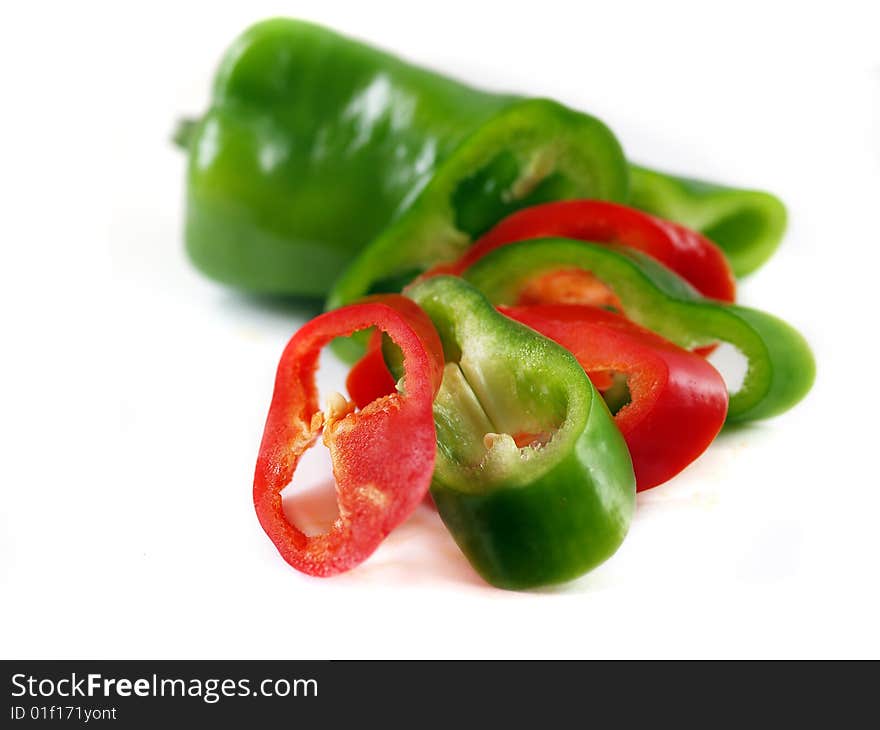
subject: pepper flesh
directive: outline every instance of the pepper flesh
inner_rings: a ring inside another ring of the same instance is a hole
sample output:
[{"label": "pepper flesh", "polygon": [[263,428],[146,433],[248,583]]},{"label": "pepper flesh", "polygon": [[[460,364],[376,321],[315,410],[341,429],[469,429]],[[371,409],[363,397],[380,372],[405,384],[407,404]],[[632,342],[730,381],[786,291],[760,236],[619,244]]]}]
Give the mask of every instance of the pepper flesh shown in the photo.
[{"label": "pepper flesh", "polygon": [[515,241],[535,238],[556,237],[604,243],[615,243],[639,250],[654,258],[686,280],[704,296],[730,302],[735,300],[736,285],[732,271],[722,251],[708,239],[682,226],[615,203],[593,200],[572,200],[549,203],[524,209],[507,217],[482,237],[454,264],[446,269],[451,273],[459,274],[495,248]]},{"label": "pepper flesh", "polygon": [[[284,559],[294,568],[313,576],[328,576],[350,569],[366,559],[393,528],[402,522],[423,499],[429,487],[435,459],[435,432],[432,415],[432,401],[441,381],[443,362],[439,342],[428,320],[412,302],[398,295],[363,302],[317,317],[302,327],[291,339],[280,359],[274,393],[255,470],[253,497],[257,519]],[[404,377],[402,391],[383,396],[354,413],[354,406],[337,394],[324,414],[318,408],[315,375],[321,348],[335,337],[374,326],[388,335],[403,352]],[[285,517],[281,493],[293,477],[300,457],[316,440],[323,430],[323,439],[331,454],[340,515],[327,533],[309,537]],[[394,444],[402,445],[392,460],[387,455]]]},{"label": "pepper flesh", "polygon": [[439,446],[431,492],[443,521],[475,569],[492,585],[520,589],[568,580],[583,574],[612,555],[625,536],[634,508],[635,486],[631,461],[625,444],[601,398],[574,357],[554,342],[498,313],[478,291],[457,277],[439,276],[417,283],[405,290],[430,316],[442,340],[446,362],[443,383],[433,405]]},{"label": "pepper flesh", "polygon": [[499,311],[560,344],[571,352],[590,376],[596,386],[608,390],[615,384],[607,378],[609,373],[625,374],[630,400],[615,413],[614,419],[626,442],[632,458],[638,491],[643,491],[669,480],[697,458],[712,442],[724,424],[728,401],[727,389],[721,375],[702,357],[682,349],[620,316],[595,307],[576,305],[540,305],[524,307],[499,307]]},{"label": "pepper flesh", "polygon": [[374,333],[369,342],[366,352],[362,358],[353,365],[346,379],[346,387],[353,401],[360,409],[380,397],[393,393],[396,388],[395,380],[385,362],[382,351],[382,338],[380,333]]},{"label": "pepper flesh", "polygon": [[496,249],[478,261],[463,273],[464,278],[479,288],[495,305],[520,305],[519,296],[533,278],[559,270],[578,269],[589,272],[610,287],[621,303],[626,317],[686,349],[701,347],[720,341],[734,345],[747,359],[748,367],[742,386],[730,394],[727,421],[741,421],[767,418],[784,412],[801,400],[811,388],[815,375],[815,363],[808,344],[798,332],[781,320],[758,310],[703,298],[685,281],[657,262],[638,251],[614,245],[602,245],[566,239],[548,238],[516,242]]}]

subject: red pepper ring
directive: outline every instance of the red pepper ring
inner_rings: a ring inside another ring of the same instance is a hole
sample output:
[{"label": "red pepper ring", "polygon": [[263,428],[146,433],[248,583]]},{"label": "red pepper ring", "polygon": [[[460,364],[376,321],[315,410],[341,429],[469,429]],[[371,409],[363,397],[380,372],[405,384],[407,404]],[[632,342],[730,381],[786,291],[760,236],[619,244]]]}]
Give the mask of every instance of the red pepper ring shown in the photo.
[{"label": "red pepper ring", "polygon": [[[426,315],[411,301],[397,294],[370,299],[320,315],[305,325],[289,341],[279,363],[273,395],[255,471],[253,497],[259,522],[284,559],[294,568],[313,576],[328,576],[348,570],[365,560],[389,533],[412,513],[428,491],[433,473],[436,445],[432,403],[442,379],[443,359],[439,338]],[[388,334],[403,353],[404,371],[403,390],[380,397],[358,410],[341,396],[333,396],[326,415],[319,410],[315,375],[321,348],[335,338],[373,327]],[[284,516],[281,493],[292,478],[300,457],[323,431],[323,439],[331,454],[340,516],[325,535],[307,536]],[[400,443],[401,447],[389,459],[389,449]]]},{"label": "red pepper ring", "polygon": [[539,332],[571,351],[597,385],[596,373],[618,372],[626,375],[631,400],[614,415],[615,422],[625,439],[631,454],[638,490],[643,491],[669,480],[699,456],[712,442],[724,423],[728,405],[728,392],[722,376],[705,359],[676,345],[620,316],[599,308],[581,305],[537,305],[524,307],[498,307],[499,311]]},{"label": "red pepper ring", "polygon": [[442,267],[442,273],[460,274],[491,251],[505,244],[532,238],[559,237],[602,243],[614,243],[641,250],[681,276],[704,296],[730,302],[735,300],[736,285],[732,269],[720,248],[707,238],[680,225],[654,217],[638,210],[610,202],[597,200],[568,200],[543,204],[521,210],[505,218],[470,247],[456,263]]}]

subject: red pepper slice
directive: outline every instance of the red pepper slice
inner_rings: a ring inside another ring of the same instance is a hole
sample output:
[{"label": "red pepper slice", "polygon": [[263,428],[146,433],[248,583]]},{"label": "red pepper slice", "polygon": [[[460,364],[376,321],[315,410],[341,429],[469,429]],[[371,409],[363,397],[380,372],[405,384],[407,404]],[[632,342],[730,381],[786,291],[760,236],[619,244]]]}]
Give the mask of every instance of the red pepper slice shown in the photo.
[{"label": "red pepper slice", "polygon": [[[427,493],[432,477],[436,445],[432,403],[442,379],[443,364],[442,347],[431,322],[414,302],[396,294],[366,300],[319,316],[302,327],[289,342],[282,355],[255,472],[253,498],[259,522],[286,562],[309,575],[328,576],[350,569],[367,558],[390,531],[408,517]],[[333,396],[327,414],[319,411],[315,374],[321,349],[334,338],[375,326],[390,337],[402,351],[405,373],[402,392],[395,391],[363,404],[359,411],[340,395]],[[292,479],[299,459],[323,431],[323,439],[331,454],[340,516],[325,535],[308,536],[287,520],[283,512],[281,492]]]},{"label": "red pepper slice", "polygon": [[629,447],[639,492],[656,486],[673,477],[699,456],[715,438],[724,423],[728,404],[728,392],[722,377],[705,359],[678,346],[618,315],[599,308],[581,305],[536,305],[525,307],[499,307],[499,311],[550,338],[572,352],[600,389],[604,389],[596,379],[597,374],[621,373],[626,376],[631,400],[615,414],[615,421]]},{"label": "red pepper slice", "polygon": [[442,267],[444,273],[460,274],[493,249],[514,241],[545,237],[560,237],[602,243],[615,243],[637,249],[651,256],[688,281],[704,296],[730,302],[735,300],[735,278],[726,258],[719,247],[703,236],[678,224],[663,220],[626,206],[600,200],[568,200],[548,203],[524,209],[505,218],[479,240],[454,264]]}]

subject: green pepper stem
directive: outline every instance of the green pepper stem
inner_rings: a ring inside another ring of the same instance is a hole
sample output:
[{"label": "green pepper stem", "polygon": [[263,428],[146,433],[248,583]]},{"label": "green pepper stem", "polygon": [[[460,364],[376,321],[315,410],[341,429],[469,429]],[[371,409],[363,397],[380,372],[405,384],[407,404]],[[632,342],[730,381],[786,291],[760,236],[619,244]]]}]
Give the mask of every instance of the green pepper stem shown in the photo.
[{"label": "green pepper stem", "polygon": [[178,120],[171,137],[171,141],[178,147],[183,150],[189,150],[189,145],[199,121],[198,119],[182,117]]}]

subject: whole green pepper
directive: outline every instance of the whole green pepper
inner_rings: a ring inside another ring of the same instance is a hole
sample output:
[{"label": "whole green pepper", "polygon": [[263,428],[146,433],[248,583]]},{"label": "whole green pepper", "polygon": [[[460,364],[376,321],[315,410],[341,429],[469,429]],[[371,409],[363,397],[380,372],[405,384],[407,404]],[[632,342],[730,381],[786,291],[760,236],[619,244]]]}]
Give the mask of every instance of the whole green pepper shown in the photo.
[{"label": "whole green pepper", "polygon": [[785,207],[779,199],[767,192],[737,189],[671,175],[635,166],[631,169],[630,204],[659,217],[676,221],[698,231],[713,241],[724,251],[736,276],[741,277],[760,267],[776,250],[785,231],[787,219]]},{"label": "whole green pepper", "polygon": [[516,305],[529,282],[557,271],[581,270],[589,272],[613,291],[628,318],[662,335],[673,342],[688,349],[709,345],[722,341],[734,345],[747,359],[747,371],[741,386],[730,395],[727,420],[731,422],[766,418],[784,412],[801,400],[811,388],[815,375],[815,363],[809,347],[798,331],[776,317],[754,309],[701,297],[688,283],[654,260],[638,251],[621,246],[603,245],[565,239],[547,238],[517,242],[495,249],[464,272],[463,276],[478,288],[496,305]]},{"label": "whole green pepper", "polygon": [[470,241],[505,215],[523,206],[554,199],[580,197],[622,200],[626,198],[628,170],[618,141],[600,121],[548,100],[483,93],[312,24],[276,18],[251,27],[233,45],[222,62],[215,81],[210,108],[200,120],[182,126],[177,140],[189,151],[186,227],[186,246],[192,261],[207,275],[240,288],[265,293],[322,297],[357,252],[379,235],[372,255],[382,257],[382,268],[364,270],[336,295],[351,299],[373,289],[400,289],[399,283],[379,280],[404,276],[436,260],[455,257]]},{"label": "whole green pepper", "polygon": [[635,507],[635,482],[628,450],[603,401],[574,357],[562,347],[498,313],[482,294],[461,279],[443,276],[416,283],[405,292],[429,314],[441,338],[446,362],[442,385],[433,405],[438,444],[432,493],[443,521],[473,566],[488,582],[501,587],[519,589],[566,581],[585,573],[611,556],[625,537]]}]

